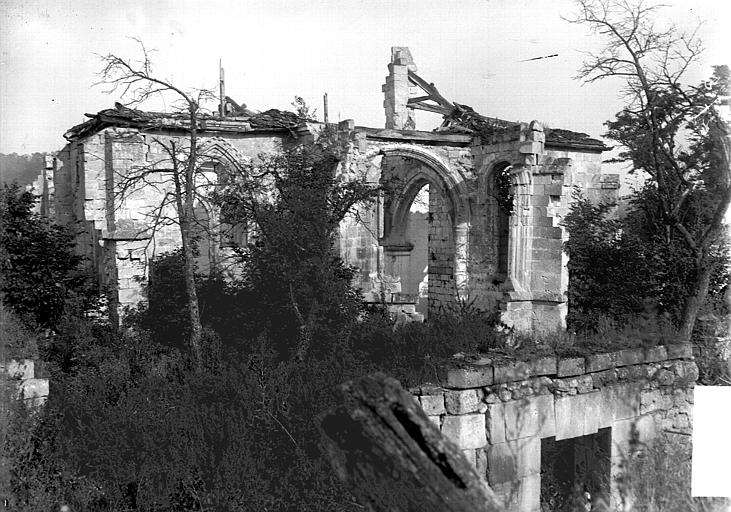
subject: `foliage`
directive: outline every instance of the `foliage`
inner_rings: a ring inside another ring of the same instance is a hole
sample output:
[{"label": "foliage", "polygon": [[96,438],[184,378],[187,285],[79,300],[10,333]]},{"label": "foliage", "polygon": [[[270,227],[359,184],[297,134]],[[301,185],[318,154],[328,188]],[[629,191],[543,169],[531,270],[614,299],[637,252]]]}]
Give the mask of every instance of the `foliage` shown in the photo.
[{"label": "foliage", "polygon": [[711,272],[709,255],[723,228],[722,221],[731,199],[731,140],[728,127],[717,107],[728,93],[729,72],[727,66],[715,66],[712,78],[696,86],[685,84],[685,73],[696,61],[703,48],[695,33],[681,34],[675,27],[661,28],[654,18],[660,6],[645,3],[613,0],[578,0],[578,12],[571,22],[586,24],[605,41],[599,53],[589,53],[578,77],[590,82],[612,77],[624,80],[627,104],[608,125],[607,137],[620,143],[624,149],[618,160],[631,162],[633,170],[650,176],[647,187],[653,193],[644,195],[654,232],[665,234],[669,244],[674,236],[684,244],[692,262],[690,288],[682,307],[680,333],[683,339],[690,339],[696,318],[706,296]]},{"label": "foliage", "polygon": [[690,488],[691,476],[691,446],[687,439],[679,439],[677,434],[665,434],[650,445],[642,443],[634,437],[630,445],[630,450],[621,454],[620,467],[626,477],[618,480],[618,493],[624,501],[623,506],[628,505],[634,510],[645,512],[707,512],[726,510],[731,501],[723,498],[695,498],[691,496]]},{"label": "foliage", "polygon": [[[685,300],[693,288],[696,277],[693,257],[685,244],[675,236],[668,237],[656,231],[656,225],[647,219],[647,208],[652,202],[645,197],[652,194],[652,190],[644,189],[635,196],[627,216],[622,219],[612,217],[613,204],[594,204],[576,191],[574,201],[563,223],[571,236],[563,247],[569,257],[569,312],[566,320],[571,329],[580,331],[597,330],[601,318],[628,321],[633,315],[642,318],[646,327],[639,337],[648,337],[653,331],[681,325]],[[722,296],[729,280],[728,255],[729,244],[723,238],[709,248],[707,260],[709,266],[711,286],[702,312],[711,309],[721,313],[725,307]]]},{"label": "foliage", "polygon": [[66,308],[76,300],[81,308],[85,303],[85,278],[79,270],[80,258],[74,254],[72,236],[66,228],[50,224],[32,211],[34,197],[28,192],[21,192],[17,185],[4,185],[0,192],[0,290],[4,303],[29,324],[52,328],[57,324]]},{"label": "foliage", "polygon": [[291,104],[294,108],[296,113],[298,117],[307,121],[317,121],[317,109],[311,109],[304,99],[300,96],[295,95],[294,100]]},{"label": "foliage", "polygon": [[218,198],[225,222],[234,225],[251,226],[254,232],[253,242],[238,252],[244,267],[244,279],[259,303],[252,313],[263,322],[259,326],[276,341],[278,353],[304,359],[310,351],[317,353],[326,353],[337,340],[347,336],[347,331],[362,307],[361,295],[351,285],[355,269],[346,267],[335,250],[335,234],[340,222],[355,205],[374,198],[378,192],[361,177],[348,175],[340,166],[343,149],[337,135],[326,130],[315,143],[298,145],[277,155],[260,155],[260,159],[243,166],[241,171],[230,176],[227,185]]}]

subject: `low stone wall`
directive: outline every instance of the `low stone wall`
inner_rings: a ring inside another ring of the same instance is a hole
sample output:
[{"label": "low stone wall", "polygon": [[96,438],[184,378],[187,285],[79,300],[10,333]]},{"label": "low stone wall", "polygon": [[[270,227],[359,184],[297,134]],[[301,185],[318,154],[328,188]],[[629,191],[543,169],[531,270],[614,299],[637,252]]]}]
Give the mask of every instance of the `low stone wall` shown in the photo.
[{"label": "low stone wall", "polygon": [[26,400],[31,405],[40,405],[46,402],[49,392],[49,379],[45,378],[35,378],[35,364],[33,360],[25,359],[23,361],[11,360],[0,365],[0,378],[11,387],[10,392],[14,398]]},{"label": "low stone wall", "polygon": [[505,499],[509,510],[536,512],[540,511],[541,463],[541,440],[549,438],[558,441],[596,434],[602,429],[602,436],[611,435],[611,468],[606,467],[613,484],[604,499],[617,502],[615,483],[622,470],[622,459],[630,451],[632,438],[646,443],[663,431],[681,435],[691,433],[693,386],[699,375],[690,344],[681,344],[623,350],[616,352],[569,358],[544,357],[530,362],[514,361],[499,362],[489,356],[460,361],[446,371],[446,383],[439,386],[428,384],[412,389],[425,412],[444,435],[453,440],[486,478],[492,488]]}]

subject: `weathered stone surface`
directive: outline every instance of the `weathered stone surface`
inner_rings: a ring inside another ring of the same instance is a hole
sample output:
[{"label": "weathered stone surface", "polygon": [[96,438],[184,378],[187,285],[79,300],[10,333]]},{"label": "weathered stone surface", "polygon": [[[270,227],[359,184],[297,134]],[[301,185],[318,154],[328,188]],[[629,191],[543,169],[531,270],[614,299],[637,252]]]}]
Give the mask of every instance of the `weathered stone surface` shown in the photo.
[{"label": "weathered stone surface", "polygon": [[599,392],[598,426],[601,428],[610,427],[615,421],[635,417],[640,414],[640,402],[641,384],[637,383],[623,383],[602,387]]},{"label": "weathered stone surface", "polygon": [[586,373],[596,372],[614,367],[615,363],[615,353],[605,353],[603,354],[594,354],[586,357]]},{"label": "weathered stone surface", "polygon": [[686,343],[680,343],[678,344],[669,344],[665,346],[667,353],[667,359],[692,359],[693,355],[692,350],[692,344]]},{"label": "weathered stone surface", "polygon": [[556,357],[549,356],[536,359],[530,362],[530,376],[556,375],[557,371],[557,361]]},{"label": "weathered stone surface", "polygon": [[616,421],[612,429],[612,451],[611,455],[613,462],[627,456],[630,451],[630,441],[633,437],[633,429],[636,433],[636,439],[641,443],[649,444],[656,438],[657,434],[656,424],[654,418],[650,415],[644,415],[642,416]]},{"label": "weathered stone surface", "polygon": [[664,393],[659,388],[654,390],[642,390],[640,397],[640,413],[643,414],[660,410],[667,410],[673,407],[673,397],[671,393]]},{"label": "weathered stone surface", "polygon": [[477,411],[481,402],[482,391],[474,389],[468,389],[466,390],[449,390],[445,392],[444,397],[445,406],[448,413],[457,415],[471,413]]},{"label": "weathered stone surface", "polygon": [[473,366],[449,369],[447,375],[447,385],[452,388],[464,389],[488,386],[493,384],[493,367],[489,366]]},{"label": "weathered stone surface", "polygon": [[507,440],[513,440],[528,437],[537,436],[541,438],[554,436],[556,430],[554,404],[554,398],[550,395],[541,395],[504,404],[505,418],[505,435]]},{"label": "weathered stone surface", "polygon": [[593,393],[579,394],[573,396],[557,397],[555,400],[555,434],[556,440],[560,440],[575,437],[596,433],[598,429],[600,404],[600,397],[599,392],[591,392]]},{"label": "weathered stone surface", "polygon": [[39,404],[44,403],[49,394],[49,379],[45,378],[37,379],[39,378],[31,378],[33,379],[22,380],[18,389],[18,397],[27,400],[31,400],[35,404]]},{"label": "weathered stone surface", "polygon": [[585,372],[585,359],[580,357],[575,358],[562,358],[558,360],[558,364],[557,375],[560,377],[580,375]]},{"label": "weathered stone surface", "polygon": [[644,352],[642,348],[635,348],[633,349],[626,349],[619,351],[615,353],[615,361],[617,366],[627,366],[641,364],[644,360]]},{"label": "weathered stone surface", "polygon": [[523,380],[530,376],[531,366],[529,363],[519,361],[515,362],[507,363],[502,363],[499,365],[494,365],[494,383],[504,383]]},{"label": "weathered stone surface", "polygon": [[481,448],[487,445],[487,439],[485,421],[485,415],[481,414],[467,414],[456,416],[445,416],[442,425],[442,433],[454,442],[462,449],[472,449]]},{"label": "weathered stone surface", "polygon": [[10,360],[5,364],[0,373],[4,373],[9,379],[20,380],[33,379],[35,371],[34,361],[29,359],[25,359],[21,361],[15,360]]},{"label": "weathered stone surface", "polygon": [[660,386],[666,386],[670,385],[674,382],[675,376],[673,372],[666,369],[658,369],[655,373],[653,378],[657,381]]},{"label": "weathered stone surface", "polygon": [[422,408],[426,414],[431,416],[445,414],[445,407],[444,396],[440,394],[432,396],[426,395],[419,397],[420,404]]},{"label": "weathered stone surface", "polygon": [[490,404],[487,406],[486,419],[486,429],[488,442],[491,444],[496,444],[505,442],[506,438],[505,431],[505,404],[501,403]]},{"label": "weathered stone surface", "polygon": [[594,388],[600,388],[607,385],[610,385],[617,382],[618,378],[616,369],[609,369],[590,374],[594,383]]},{"label": "weathered stone surface", "polygon": [[516,440],[489,446],[486,450],[487,454],[487,474],[490,485],[508,482],[516,482],[524,476],[540,474],[540,439],[534,437]]},{"label": "weathered stone surface", "polygon": [[644,362],[654,362],[663,361],[667,359],[667,354],[665,346],[660,345],[655,347],[649,347],[644,349]]},{"label": "weathered stone surface", "polygon": [[433,415],[435,416],[428,416],[429,419],[436,427],[441,429],[441,417],[437,415]]},{"label": "weathered stone surface", "polygon": [[583,375],[576,378],[576,382],[577,384],[576,388],[579,393],[587,393],[593,391],[593,380],[591,375],[587,374],[588,375]]}]

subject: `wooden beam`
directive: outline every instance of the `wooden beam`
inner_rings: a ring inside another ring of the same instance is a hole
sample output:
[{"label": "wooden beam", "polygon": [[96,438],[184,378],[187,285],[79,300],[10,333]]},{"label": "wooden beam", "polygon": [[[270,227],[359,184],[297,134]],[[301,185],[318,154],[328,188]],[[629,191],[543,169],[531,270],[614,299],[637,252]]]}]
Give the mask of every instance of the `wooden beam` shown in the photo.
[{"label": "wooden beam", "polygon": [[472,136],[460,134],[447,134],[436,132],[414,131],[375,128],[365,127],[355,127],[355,131],[365,133],[367,138],[382,140],[394,140],[416,142],[421,142],[435,144],[446,144],[460,146],[468,146],[472,140]]},{"label": "wooden beam", "polygon": [[359,502],[372,512],[404,512],[416,510],[426,512],[504,512],[503,504],[454,443],[445,438],[420,407],[413,396],[404,391],[399,382],[379,372],[339,386],[340,405],[318,420],[324,451],[339,478],[346,483]]},{"label": "wooden beam", "polygon": [[429,99],[433,100],[441,105],[447,107],[454,107],[454,105],[443,97],[438,91],[434,84],[428,83],[426,81],[410,70],[408,72],[408,77],[410,81],[421,88],[433,97]]},{"label": "wooden beam", "polygon": [[444,115],[449,115],[453,109],[437,105],[432,105],[420,102],[406,105],[412,108],[423,110],[432,112]]}]

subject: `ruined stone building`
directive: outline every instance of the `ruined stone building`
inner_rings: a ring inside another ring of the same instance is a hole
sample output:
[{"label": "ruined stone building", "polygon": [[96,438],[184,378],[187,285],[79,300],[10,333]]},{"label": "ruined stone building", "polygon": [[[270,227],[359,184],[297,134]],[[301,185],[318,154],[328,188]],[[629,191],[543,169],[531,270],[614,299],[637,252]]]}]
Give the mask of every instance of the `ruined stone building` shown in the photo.
[{"label": "ruined stone building", "polygon": [[[503,321],[520,329],[553,329],[564,325],[568,278],[562,244],[568,234],[560,224],[569,207],[574,187],[580,187],[589,198],[597,199],[615,195],[619,183],[616,175],[601,175],[600,163],[605,144],[582,133],[545,128],[538,122],[512,122],[481,116],[468,107],[445,100],[433,85],[420,78],[408,48],[393,48],[384,86],[385,128],[362,127],[349,120],[339,124],[338,131],[348,137],[349,151],[341,171],[366,174],[372,182],[399,183],[398,191],[386,194],[376,206],[361,209],[358,223],[352,217],[343,222],[338,239],[343,260],[361,270],[356,282],[372,300],[384,297],[407,311],[433,312],[462,300],[487,310],[501,309]],[[53,166],[44,172],[52,174],[55,220],[76,228],[78,246],[119,308],[143,300],[141,289],[151,258],[180,245],[175,225],[164,228],[151,235],[142,228],[150,221],[145,212],[163,193],[155,187],[140,188],[122,200],[117,193],[119,178],[140,165],[154,165],[161,156],[156,140],[186,140],[185,116],[144,112],[119,106],[96,113],[64,134],[69,143],[57,154]],[[227,116],[205,116],[199,125],[202,162],[215,178],[216,162],[250,160],[263,152],[276,152],[320,130],[324,124],[307,121],[287,112],[272,110],[258,114],[236,109]],[[417,131],[414,111],[421,109],[443,114],[445,123],[435,131]],[[211,264],[222,249],[215,242],[202,249]]]}]

